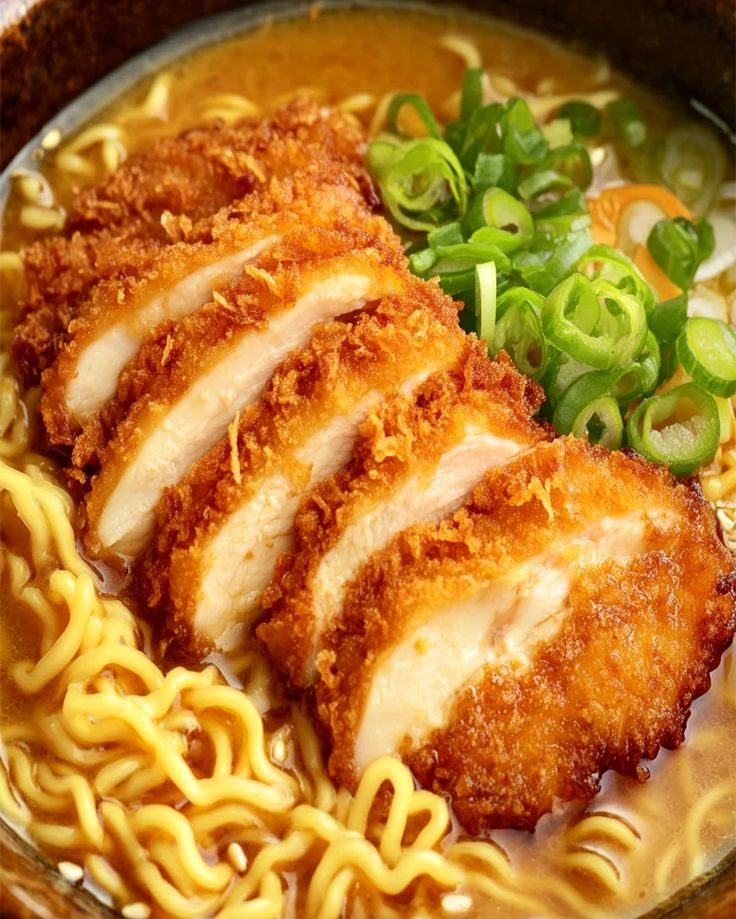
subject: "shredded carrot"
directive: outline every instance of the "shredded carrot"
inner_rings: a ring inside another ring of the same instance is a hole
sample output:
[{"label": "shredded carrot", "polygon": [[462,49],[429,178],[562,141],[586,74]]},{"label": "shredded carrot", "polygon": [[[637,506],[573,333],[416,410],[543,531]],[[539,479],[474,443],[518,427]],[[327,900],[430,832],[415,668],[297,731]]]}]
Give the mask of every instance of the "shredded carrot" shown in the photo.
[{"label": "shredded carrot", "polygon": [[[598,197],[588,199],[588,205],[592,220],[591,235],[595,243],[615,246],[619,243],[618,232],[619,222],[626,207],[635,201],[648,201],[660,208],[667,219],[681,217],[692,219],[691,212],[670,190],[662,186],[651,184],[628,184],[605,189]],[[645,246],[639,246],[634,254],[634,262],[644,276],[654,287],[663,301],[678,295],[680,291],[664,274],[651,257]]]},{"label": "shredded carrot", "polygon": [[691,213],[671,191],[662,186],[650,184],[628,184],[605,189],[598,197],[588,199],[588,205],[592,220],[591,235],[596,243],[611,245],[616,245],[619,221],[625,208],[634,201],[647,200],[660,208],[669,220],[679,216],[692,219]]},{"label": "shredded carrot", "polygon": [[635,251],[633,261],[636,266],[647,281],[653,286],[662,302],[678,296],[681,292],[680,288],[671,281],[659,267],[653,259],[645,245],[639,245]]}]

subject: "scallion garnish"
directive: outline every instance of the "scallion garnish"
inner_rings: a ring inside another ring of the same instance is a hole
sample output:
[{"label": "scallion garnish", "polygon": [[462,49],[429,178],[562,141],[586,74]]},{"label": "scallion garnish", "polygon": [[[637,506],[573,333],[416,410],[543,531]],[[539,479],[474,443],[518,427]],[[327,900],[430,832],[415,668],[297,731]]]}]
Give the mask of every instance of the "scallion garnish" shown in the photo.
[{"label": "scallion garnish", "polygon": [[577,360],[599,369],[607,369],[633,360],[642,351],[647,335],[646,316],[643,305],[635,296],[621,290],[602,278],[590,280],[577,272],[557,286],[546,300],[542,313],[543,328],[548,339],[558,348]]},{"label": "scallion garnish", "polygon": [[[460,323],[486,341],[491,355],[506,349],[520,371],[542,383],[547,399],[541,411],[563,433],[571,433],[613,449],[620,446],[626,416],[628,444],[679,473],[690,471],[711,454],[714,427],[711,395],[736,394],[736,331],[712,320],[687,320],[687,293],[698,267],[713,248],[713,233],[707,221],[695,224],[681,217],[656,223],[646,243],[654,262],[684,293],[664,303],[630,258],[611,246],[594,245],[589,231],[591,216],[584,194],[593,173],[586,143],[602,134],[615,142],[632,172],[644,181],[656,181],[659,162],[671,186],[690,181],[673,163],[673,137],[661,156],[661,134],[649,129],[635,103],[621,98],[607,106],[605,115],[583,100],[565,103],[545,125],[537,124],[525,100],[518,98],[483,105],[483,71],[469,68],[463,81],[458,120],[441,129],[426,100],[415,94],[398,94],[388,108],[387,131],[370,143],[366,159],[393,220],[411,232],[407,253],[411,270],[422,278],[437,278],[444,292],[465,303]],[[652,396],[659,384],[672,376],[680,361],[695,383],[662,396]],[[404,134],[404,109],[411,109],[427,136],[416,138]],[[707,145],[699,141],[691,159],[704,162]]]},{"label": "scallion garnish", "polygon": [[660,220],[652,229],[647,240],[647,247],[653,259],[672,282],[685,292],[690,288],[700,263],[713,252],[713,229],[704,221],[698,227],[684,218],[678,217],[673,220]]},{"label": "scallion garnish", "polygon": [[[505,252],[511,252],[530,242],[534,231],[534,225],[532,216],[524,204],[501,188],[490,188],[476,196],[471,203],[463,225],[464,229],[471,237],[471,241],[479,241],[492,242]],[[476,231],[484,230],[482,235]]]},{"label": "scallion garnish", "polygon": [[558,117],[568,119],[574,134],[585,137],[595,137],[600,133],[601,125],[601,113],[592,105],[583,101],[576,100],[567,102],[560,107]]},{"label": "scallion garnish", "polygon": [[379,141],[380,146],[370,145],[368,153],[369,167],[379,183],[385,204],[396,221],[413,230],[427,231],[442,223],[451,216],[464,214],[467,202],[467,181],[462,167],[448,144],[434,138],[426,138],[393,145],[393,150],[388,150],[386,141]]},{"label": "scallion garnish", "polygon": [[693,380],[714,396],[729,397],[736,392],[736,331],[721,320],[701,317],[694,317],[687,320],[677,340],[677,356],[684,369]]},{"label": "scallion garnish", "polygon": [[719,444],[720,426],[718,409],[714,398],[695,383],[687,383],[665,393],[643,400],[633,413],[626,426],[627,442],[640,454],[656,462],[666,464],[674,474],[681,475],[690,474],[713,459]]},{"label": "scallion garnish", "polygon": [[618,99],[608,104],[606,108],[607,113],[612,122],[615,131],[622,140],[626,149],[630,152],[635,151],[643,147],[647,139],[647,128],[638,106],[633,101],[626,99]]},{"label": "scallion garnish", "polygon": [[541,311],[544,299],[533,291],[523,288],[516,287],[505,292],[499,299],[497,310],[497,318],[491,351],[494,355],[503,349],[509,354],[516,365],[523,373],[535,379],[540,379],[546,371],[549,357],[549,347],[542,330]]},{"label": "scallion garnish", "polygon": [[494,337],[496,322],[496,298],[497,288],[496,265],[491,261],[477,265],[475,269],[475,312],[477,333],[485,342],[491,342]]}]

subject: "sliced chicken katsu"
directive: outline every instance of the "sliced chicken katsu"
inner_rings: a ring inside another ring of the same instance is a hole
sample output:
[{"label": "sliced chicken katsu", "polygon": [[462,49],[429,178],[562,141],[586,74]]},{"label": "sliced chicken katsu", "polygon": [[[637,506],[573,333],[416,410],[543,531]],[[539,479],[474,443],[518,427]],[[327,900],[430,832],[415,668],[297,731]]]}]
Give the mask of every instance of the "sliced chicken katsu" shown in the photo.
[{"label": "sliced chicken katsu", "polygon": [[483,479],[468,504],[447,521],[408,529],[370,563],[346,599],[344,612],[326,638],[317,695],[319,714],[332,739],[331,774],[352,786],[371,760],[385,754],[401,755],[422,785],[450,797],[462,825],[473,833],[493,827],[532,828],[555,801],[589,797],[598,790],[600,775],[610,768],[643,781],[648,772],[639,762],[682,742],[692,700],[709,688],[709,674],[732,638],[735,618],[733,556],[718,539],[712,512],[695,484],[676,483],[663,468],[621,452],[610,453],[567,438],[542,444]]},{"label": "sliced chicken katsu", "polygon": [[[217,294],[213,302],[176,324],[141,350],[138,365],[122,376],[117,398],[103,413],[115,431],[101,452],[102,462],[86,500],[88,550],[134,557],[143,547],[153,527],[155,507],[165,487],[176,484],[190,467],[224,436],[236,413],[255,403],[274,369],[294,350],[307,344],[315,325],[363,308],[372,301],[402,292],[410,281],[403,254],[380,243],[374,236],[356,229],[343,231],[311,228],[285,236],[262,253],[257,266],[246,266],[243,277]],[[73,451],[86,455],[92,448],[83,437]],[[107,434],[96,432],[104,444]]]},{"label": "sliced chicken katsu", "polygon": [[277,369],[255,411],[248,413],[189,473],[180,485],[167,490],[157,512],[157,527],[140,567],[141,594],[148,606],[168,615],[166,630],[184,646],[201,654],[214,644],[221,648],[231,648],[260,610],[260,599],[279,554],[291,549],[293,522],[300,499],[312,485],[343,467],[350,460],[358,426],[388,393],[411,390],[433,372],[453,365],[464,348],[465,337],[457,321],[457,307],[434,285],[409,279],[401,298],[386,298],[369,313],[361,313],[354,322],[331,322],[317,330],[308,346],[294,354]]},{"label": "sliced chicken katsu", "polygon": [[67,339],[67,330],[91,291],[98,283],[115,278],[136,278],[145,271],[161,247],[158,241],[147,239],[133,239],[122,241],[107,232],[92,235],[74,234],[70,238],[58,237],[33,243],[22,252],[24,270],[25,292],[12,342],[12,351],[23,379],[27,385],[35,385],[46,368],[50,366]]},{"label": "sliced chicken katsu", "polygon": [[178,137],[159,139],[145,152],[128,160],[102,184],[82,190],[70,209],[68,224],[71,231],[95,232],[104,229],[168,240],[165,215],[182,216],[189,224],[204,219],[272,179],[288,178],[297,173],[318,175],[326,161],[342,164],[353,177],[353,184],[364,188],[366,195],[379,204],[363,164],[364,134],[338,110],[320,106],[313,99],[301,98],[290,102],[265,119],[244,119],[229,127],[221,123],[189,131]]},{"label": "sliced chicken katsu", "polygon": [[288,183],[298,189],[340,184],[353,190],[372,209],[377,209],[378,197],[362,165],[363,141],[359,131],[338,112],[320,108],[312,101],[299,99],[275,113],[266,121],[243,121],[232,127],[215,126],[159,141],[147,152],[131,158],[102,184],[82,190],[71,205],[65,236],[35,243],[23,252],[27,292],[13,346],[15,355],[28,383],[35,382],[66,340],[67,327],[96,284],[106,279],[118,279],[113,296],[123,299],[147,271],[158,250],[175,242],[211,242],[214,228],[233,221],[249,217],[251,194],[272,193],[274,181]]},{"label": "sliced chicken katsu", "polygon": [[297,518],[295,553],[281,560],[263,603],[271,619],[257,629],[276,662],[296,687],[310,685],[316,677],[315,661],[325,634],[342,608],[345,591],[373,554],[383,549],[398,532],[416,523],[441,519],[461,505],[489,468],[501,465],[549,434],[531,418],[541,405],[541,389],[531,381],[521,376],[505,353],[490,362],[485,343],[468,336],[460,359],[451,370],[432,376],[412,397],[396,396],[364,424],[351,466],[321,484],[305,502]]},{"label": "sliced chicken katsu", "polygon": [[165,247],[159,247],[153,260],[136,277],[117,278],[98,284],[67,329],[69,340],[43,378],[44,392],[42,412],[51,443],[72,444],[80,425],[87,423],[115,394],[120,373],[136,355],[147,336],[158,327],[186,316],[210,301],[220,285],[235,282],[247,264],[257,264],[259,254],[290,232],[310,226],[328,227],[349,224],[366,230],[398,249],[400,245],[385,220],[370,214],[358,192],[347,186],[272,181],[268,193],[253,193],[228,214],[232,218],[212,226],[210,242],[177,242]]}]

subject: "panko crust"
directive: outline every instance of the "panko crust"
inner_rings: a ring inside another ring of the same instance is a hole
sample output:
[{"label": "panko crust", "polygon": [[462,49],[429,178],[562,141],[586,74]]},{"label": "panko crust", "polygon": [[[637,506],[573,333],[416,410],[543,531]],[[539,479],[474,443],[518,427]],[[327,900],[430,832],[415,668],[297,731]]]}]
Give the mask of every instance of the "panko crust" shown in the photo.
[{"label": "panko crust", "polygon": [[307,347],[293,353],[274,373],[258,405],[239,420],[234,442],[227,436],[194,466],[180,484],[167,489],[157,510],[156,530],[137,570],[141,603],[161,625],[161,634],[167,642],[175,641],[194,654],[210,647],[207,639],[198,635],[192,625],[209,541],[264,478],[275,471],[286,471],[295,482],[308,479],[308,472],[293,455],[307,440],[335,416],[372,391],[391,392],[407,378],[429,366],[447,366],[456,360],[466,341],[457,321],[457,306],[436,287],[407,275],[401,296],[383,299],[372,311],[360,314],[353,322],[331,322],[317,329]]},{"label": "panko crust", "polygon": [[601,518],[638,510],[665,509],[676,515],[675,522],[661,529],[650,521],[646,530],[647,550],[624,566],[611,561],[585,568],[573,586],[567,616],[557,636],[539,645],[529,669],[521,672],[508,665],[487,668],[457,695],[448,726],[431,734],[419,748],[400,751],[422,785],[450,797],[460,822],[473,834],[500,826],[532,829],[557,799],[589,798],[598,790],[600,775],[610,768],[643,781],[647,773],[640,760],[653,758],[661,747],[673,748],[682,742],[691,702],[709,688],[711,672],[732,639],[736,622],[734,557],[718,539],[713,514],[694,483],[675,482],[666,470],[623,452],[610,453],[567,437],[536,448],[486,477],[464,509],[436,526],[417,526],[400,534],[384,552],[374,558],[348,597],[343,618],[331,631],[320,665],[322,681],[317,688],[317,712],[331,739],[330,772],[353,787],[357,779],[353,749],[373,673],[383,655],[429,611],[475,593],[481,586],[565,536]]},{"label": "panko crust", "polygon": [[267,118],[246,118],[230,126],[220,123],[186,132],[179,137],[159,139],[145,152],[128,160],[112,175],[101,184],[82,190],[70,209],[69,224],[72,231],[96,232],[104,228],[163,239],[167,236],[160,218],[165,212],[186,218],[193,223],[206,218],[274,178],[286,178],[298,173],[317,175],[326,161],[342,164],[356,186],[361,188],[367,201],[377,208],[378,198],[362,163],[365,143],[362,131],[338,110],[325,108],[312,99],[300,98],[291,101]]},{"label": "panko crust", "polygon": [[68,238],[58,237],[33,243],[22,252],[24,270],[25,292],[11,347],[24,382],[29,386],[37,383],[43,371],[50,366],[67,339],[67,330],[96,284],[123,277],[135,280],[152,263],[160,247],[157,241],[139,239],[119,240],[106,231],[93,236],[75,233]]},{"label": "panko crust", "polygon": [[336,544],[349,524],[378,503],[390,501],[391,495],[409,476],[421,472],[430,475],[443,453],[459,441],[469,421],[498,435],[515,439],[526,446],[552,435],[549,427],[533,419],[544,397],[538,385],[520,374],[504,351],[491,362],[485,343],[470,335],[454,368],[431,376],[414,396],[395,395],[362,425],[351,466],[317,486],[301,506],[295,525],[296,544],[294,553],[281,558],[264,597],[264,609],[269,618],[258,628],[258,635],[292,686],[303,689],[308,683],[306,665],[311,655],[316,628],[312,584],[324,555]]},{"label": "panko crust", "polygon": [[[363,200],[353,188],[338,183],[344,167],[333,167],[323,180],[334,184],[321,185],[305,181],[298,175],[283,181],[272,180],[266,189],[255,192],[228,209],[227,218],[208,226],[207,238],[176,241],[165,247],[136,240],[115,244],[125,257],[130,251],[130,260],[142,254],[146,257],[129,272],[119,271],[97,284],[67,322],[63,342],[55,346],[57,359],[43,374],[42,414],[50,442],[55,445],[73,445],[80,426],[70,414],[66,400],[66,386],[78,373],[78,362],[86,347],[104,332],[123,320],[135,323],[136,313],[150,301],[196,270],[269,237],[293,234],[301,228],[338,226],[350,223],[373,235],[388,247],[401,251],[400,241],[386,221],[368,211]],[[223,277],[220,282],[226,286],[231,278]]]},{"label": "panko crust", "polygon": [[312,188],[324,183],[342,185],[360,198],[370,210],[377,210],[381,201],[361,161],[365,143],[360,131],[338,111],[321,108],[312,100],[294,100],[265,120],[246,119],[232,126],[217,125],[157,141],[147,152],[129,159],[114,174],[100,184],[82,190],[71,205],[65,235],[35,243],[23,252],[27,291],[12,347],[27,384],[35,383],[66,340],[68,326],[98,281],[118,278],[122,284],[132,284],[144,274],[157,249],[184,240],[194,243],[211,241],[219,229],[249,213],[252,193],[269,192],[274,185]]},{"label": "panko crust", "polygon": [[298,297],[314,284],[343,271],[370,272],[386,294],[401,293],[407,278],[404,255],[379,243],[373,235],[347,226],[337,229],[307,228],[286,236],[261,255],[257,269],[247,269],[239,280],[222,288],[214,301],[148,340],[134,363],[122,374],[116,397],[85,429],[75,443],[71,459],[81,478],[91,469],[100,468],[93,478],[84,506],[86,521],[84,541],[88,551],[95,556],[102,551],[94,531],[110,495],[149,433],[196,380],[225,357],[245,330],[266,328],[270,317],[290,308]]}]

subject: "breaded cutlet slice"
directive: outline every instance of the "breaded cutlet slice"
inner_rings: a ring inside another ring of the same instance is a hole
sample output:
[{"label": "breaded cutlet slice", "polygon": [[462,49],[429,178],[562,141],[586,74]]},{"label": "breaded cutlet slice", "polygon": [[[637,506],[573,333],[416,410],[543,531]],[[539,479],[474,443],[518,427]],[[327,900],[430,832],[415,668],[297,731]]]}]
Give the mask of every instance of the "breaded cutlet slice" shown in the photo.
[{"label": "breaded cutlet slice", "polygon": [[682,743],[691,702],[709,688],[710,675],[732,638],[736,616],[734,557],[718,539],[713,513],[694,482],[678,482],[664,469],[635,456],[603,450],[569,437],[540,445],[483,479],[468,504],[447,521],[408,529],[372,561],[349,592],[343,614],[325,640],[317,696],[320,719],[331,737],[330,772],[352,788],[367,765],[382,754],[400,755],[423,786],[449,797],[464,828],[474,834],[496,827],[532,828],[555,802],[589,798],[598,790],[600,775],[609,768],[642,781],[648,774],[641,761]]},{"label": "breaded cutlet slice", "polygon": [[417,523],[441,519],[460,506],[490,467],[502,465],[550,434],[547,428],[532,419],[543,399],[538,385],[520,375],[504,352],[491,362],[485,343],[468,336],[460,359],[447,371],[435,374],[411,396],[397,395],[364,423],[353,461],[346,470],[324,481],[306,500],[297,518],[295,550],[281,560],[265,596],[266,622],[257,629],[276,663],[296,688],[311,685],[317,676],[316,661],[325,634],[340,615],[346,592],[373,554],[382,550],[398,532]]},{"label": "breaded cutlet slice", "polygon": [[258,405],[192,468],[179,485],[167,489],[158,507],[156,529],[136,573],[142,602],[164,619],[166,637],[200,654],[212,646],[231,648],[259,614],[261,594],[270,579],[277,556],[291,548],[294,517],[301,498],[313,485],[349,463],[359,424],[390,394],[411,391],[431,374],[455,364],[466,340],[457,320],[457,306],[434,285],[409,278],[401,297],[389,297],[351,322],[331,322],[318,329],[307,346],[291,355],[274,373]]},{"label": "breaded cutlet slice", "polygon": [[[72,202],[64,235],[37,242],[23,251],[26,293],[12,350],[27,383],[36,383],[41,372],[52,363],[67,334],[67,328],[98,282],[116,280],[115,296],[121,296],[146,273],[158,250],[176,242],[207,243],[226,232],[227,224],[247,219],[261,197],[275,194],[275,186],[291,187],[296,194],[325,184],[342,186],[362,200],[368,210],[376,210],[380,201],[362,164],[363,139],[359,131],[340,113],[319,107],[311,100],[298,100],[275,112],[268,120],[246,120],[230,127],[214,126],[158,141],[145,153],[132,157],[101,184],[83,189]],[[248,201],[255,194],[255,205]]]},{"label": "breaded cutlet slice", "polygon": [[158,139],[147,151],[130,158],[102,183],[82,190],[70,208],[68,223],[70,231],[95,232],[104,229],[168,240],[163,215],[182,216],[193,225],[274,179],[288,178],[296,173],[318,176],[325,162],[342,164],[356,187],[362,189],[375,206],[378,202],[363,163],[365,142],[362,131],[339,110],[321,106],[312,99],[300,98],[291,101],[265,118],[247,118],[228,126],[220,123],[188,131],[178,137]]},{"label": "breaded cutlet slice", "polygon": [[284,237],[261,254],[258,266],[246,266],[242,279],[215,295],[215,300],[145,345],[134,368],[123,374],[116,399],[105,408],[100,431],[87,430],[74,446],[73,459],[83,465],[96,449],[102,463],[85,501],[87,520],[86,543],[90,552],[134,557],[142,550],[153,528],[155,508],[165,488],[180,481],[192,465],[224,436],[235,415],[256,402],[273,371],[293,351],[306,345],[316,325],[362,308],[388,295],[399,294],[411,280],[402,255],[361,230],[307,228]]},{"label": "breaded cutlet slice", "polygon": [[260,254],[288,234],[308,227],[357,226],[401,252],[400,242],[384,219],[370,214],[356,190],[344,185],[316,185],[292,182],[272,183],[268,193],[254,193],[242,202],[237,212],[231,210],[231,219],[213,225],[210,241],[173,243],[158,250],[140,270],[97,284],[68,326],[67,342],[61,347],[54,363],[43,375],[43,396],[41,407],[50,442],[55,445],[72,445],[79,430],[114,397],[121,373],[135,357],[145,340],[163,326],[189,315],[210,301],[221,286],[235,283],[247,265],[257,264]]}]

